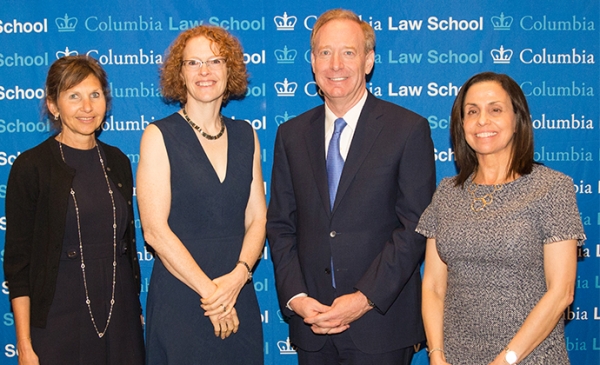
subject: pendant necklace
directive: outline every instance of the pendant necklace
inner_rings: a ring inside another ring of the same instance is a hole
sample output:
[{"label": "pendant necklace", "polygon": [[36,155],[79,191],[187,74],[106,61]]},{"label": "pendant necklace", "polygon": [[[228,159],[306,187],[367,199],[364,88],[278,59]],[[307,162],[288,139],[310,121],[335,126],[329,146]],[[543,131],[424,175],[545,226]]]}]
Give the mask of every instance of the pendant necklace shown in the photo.
[{"label": "pendant necklace", "polygon": [[221,128],[218,134],[213,136],[206,133],[196,124],[190,119],[186,111],[186,109],[184,106],[183,110],[183,114],[185,119],[191,127],[195,129],[205,138],[209,140],[215,140],[220,138],[224,133],[225,129],[225,125],[224,125],[222,116],[220,113],[220,120]]},{"label": "pendant necklace", "polygon": [[[95,146],[97,151],[106,183],[108,187],[108,192],[111,199],[113,219],[113,257],[112,290],[110,303],[110,307],[106,324],[102,332],[99,331],[91,307],[91,301],[89,297],[86,275],[82,240],[79,209],[74,189],[71,186],[70,194],[74,203],[76,218],[79,243],[79,247],[81,262],[81,268],[86,299],[86,302],[92,323],[99,338],[102,338],[105,334],[108,328],[112,316],[115,299],[116,277],[116,270],[117,264],[116,260],[117,244],[117,238],[116,208],[112,189],[110,185],[109,179],[106,173],[103,159],[97,142]],[[61,141],[58,141],[62,159],[66,164]]]},{"label": "pendant necklace", "polygon": [[482,196],[478,198],[475,193],[480,185],[472,181],[470,185],[467,188],[472,198],[471,206],[471,210],[475,212],[479,212],[483,210],[487,206],[492,204],[493,200],[493,194],[498,191],[502,190],[503,185],[499,184],[493,184],[494,189],[493,191]]}]

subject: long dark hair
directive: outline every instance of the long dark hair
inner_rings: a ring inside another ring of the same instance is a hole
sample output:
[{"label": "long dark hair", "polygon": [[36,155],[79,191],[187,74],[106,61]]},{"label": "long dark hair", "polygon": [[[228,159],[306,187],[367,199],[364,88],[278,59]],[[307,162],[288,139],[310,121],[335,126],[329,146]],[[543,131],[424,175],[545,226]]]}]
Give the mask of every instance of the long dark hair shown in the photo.
[{"label": "long dark hair", "polygon": [[508,171],[506,177],[510,178],[516,174],[525,175],[531,172],[534,162],[533,128],[527,101],[519,85],[508,75],[489,72],[484,72],[472,76],[461,88],[452,107],[450,129],[452,142],[454,149],[456,162],[459,172],[455,180],[455,186],[462,186],[471,174],[477,170],[478,164],[476,153],[468,144],[466,140],[463,126],[465,97],[470,87],[477,83],[489,81],[497,82],[509,95],[515,115],[516,125]]}]

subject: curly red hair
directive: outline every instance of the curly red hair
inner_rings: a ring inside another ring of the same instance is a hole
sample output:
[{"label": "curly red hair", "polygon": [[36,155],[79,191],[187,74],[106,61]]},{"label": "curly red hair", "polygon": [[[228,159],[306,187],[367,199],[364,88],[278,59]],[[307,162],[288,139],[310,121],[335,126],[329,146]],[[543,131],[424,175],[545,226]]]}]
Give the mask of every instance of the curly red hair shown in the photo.
[{"label": "curly red hair", "polygon": [[242,96],[246,93],[248,81],[248,75],[243,56],[243,50],[239,40],[224,29],[220,27],[208,25],[202,25],[187,30],[179,34],[170,47],[160,72],[160,78],[161,92],[164,98],[171,103],[179,102],[183,106],[187,101],[187,90],[184,82],[181,76],[181,70],[183,58],[183,53],[187,43],[190,39],[198,37],[205,37],[211,41],[211,46],[215,47],[215,53],[222,57],[226,58],[226,62],[228,78],[223,100],[225,103],[232,96]]}]

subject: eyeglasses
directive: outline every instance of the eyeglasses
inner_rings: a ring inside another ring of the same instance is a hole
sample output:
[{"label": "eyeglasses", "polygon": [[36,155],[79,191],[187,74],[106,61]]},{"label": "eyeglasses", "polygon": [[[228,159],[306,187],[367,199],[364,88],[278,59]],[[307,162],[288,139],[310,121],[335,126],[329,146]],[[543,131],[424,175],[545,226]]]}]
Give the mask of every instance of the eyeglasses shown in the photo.
[{"label": "eyeglasses", "polygon": [[204,61],[195,59],[187,60],[182,60],[182,65],[189,69],[194,70],[198,69],[202,67],[202,65],[206,65],[208,69],[214,70],[221,69],[226,62],[226,58],[215,58]]}]

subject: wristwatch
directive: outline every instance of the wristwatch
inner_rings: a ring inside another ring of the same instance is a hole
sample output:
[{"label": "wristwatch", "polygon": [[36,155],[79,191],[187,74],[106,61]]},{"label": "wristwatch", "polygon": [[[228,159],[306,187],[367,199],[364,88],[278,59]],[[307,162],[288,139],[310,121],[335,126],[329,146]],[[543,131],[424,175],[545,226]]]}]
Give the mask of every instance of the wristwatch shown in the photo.
[{"label": "wristwatch", "polygon": [[518,357],[516,353],[508,348],[507,346],[505,349],[505,355],[504,359],[506,363],[510,365],[514,365],[517,364]]},{"label": "wristwatch", "polygon": [[375,303],[368,298],[367,297],[367,302],[370,307],[373,308],[375,307]]},{"label": "wristwatch", "polygon": [[248,276],[246,284],[250,283],[252,280],[252,272],[250,267],[246,262],[239,260],[241,261],[237,261],[236,265],[242,264],[243,265],[247,268],[248,274]]}]

